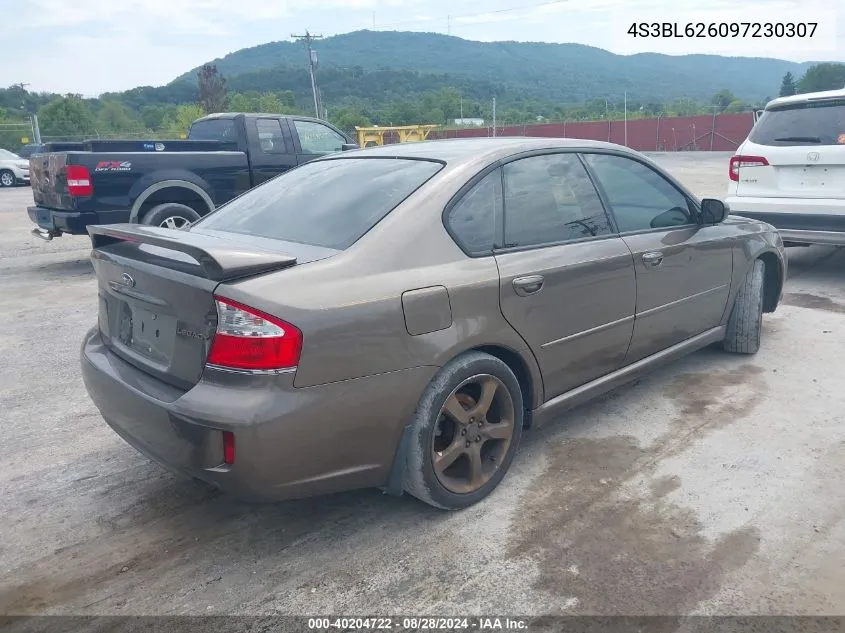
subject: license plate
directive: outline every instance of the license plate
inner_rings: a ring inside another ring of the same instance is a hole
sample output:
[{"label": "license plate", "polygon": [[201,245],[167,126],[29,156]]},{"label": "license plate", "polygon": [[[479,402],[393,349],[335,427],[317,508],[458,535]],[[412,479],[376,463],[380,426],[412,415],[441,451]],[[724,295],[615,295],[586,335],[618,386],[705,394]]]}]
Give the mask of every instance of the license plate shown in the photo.
[{"label": "license plate", "polygon": [[122,344],[140,354],[158,362],[167,363],[172,358],[176,327],[176,319],[171,316],[150,311],[124,302],[118,329],[118,338]]}]

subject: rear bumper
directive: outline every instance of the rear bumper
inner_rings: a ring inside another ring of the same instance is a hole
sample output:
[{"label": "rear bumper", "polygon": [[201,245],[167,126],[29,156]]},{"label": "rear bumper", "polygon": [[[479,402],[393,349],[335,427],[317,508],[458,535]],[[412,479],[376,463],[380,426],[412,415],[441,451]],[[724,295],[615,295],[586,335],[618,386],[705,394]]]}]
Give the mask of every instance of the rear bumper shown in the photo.
[{"label": "rear bumper", "polygon": [[[82,377],[89,395],[110,427],[131,446],[173,472],[199,479],[246,500],[275,501],[357,488],[386,486],[404,424],[410,417],[422,391],[433,374],[435,368],[419,368],[306,388],[293,388],[293,374],[250,376],[207,369],[201,381],[187,393],[170,386],[124,362],[104,345],[96,327],[86,335],[81,348]],[[223,430],[235,433],[235,464],[223,465]]]},{"label": "rear bumper", "polygon": [[725,200],[730,207],[731,214],[750,218],[768,223],[776,228],[785,242],[841,245],[845,244],[845,199],[805,199],[771,198],[729,197]]},{"label": "rear bumper", "polygon": [[120,223],[129,221],[129,210],[112,210],[93,212],[62,211],[39,206],[31,206],[26,209],[30,219],[41,228],[56,234],[63,233],[78,235],[87,234],[87,225]]}]

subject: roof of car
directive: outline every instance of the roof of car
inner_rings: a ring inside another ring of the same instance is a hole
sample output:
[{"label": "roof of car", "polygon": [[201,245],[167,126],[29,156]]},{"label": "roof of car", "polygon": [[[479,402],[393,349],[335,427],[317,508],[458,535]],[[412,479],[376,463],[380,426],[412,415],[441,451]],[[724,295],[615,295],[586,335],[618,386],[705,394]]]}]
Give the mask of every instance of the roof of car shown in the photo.
[{"label": "roof of car", "polygon": [[472,138],[431,140],[418,142],[400,143],[377,146],[345,153],[345,156],[359,156],[363,151],[369,156],[381,156],[399,158],[415,158],[441,160],[447,162],[460,161],[483,156],[488,159],[502,158],[521,152],[544,149],[568,148],[573,149],[611,149],[625,151],[631,151],[621,146],[605,142],[579,139],[534,137],[491,137],[489,138]]},{"label": "roof of car", "polygon": [[797,103],[802,103],[810,101],[841,98],[845,98],[845,88],[841,89],[818,92],[799,94],[774,99],[766,104],[766,109],[775,108],[780,106]]}]

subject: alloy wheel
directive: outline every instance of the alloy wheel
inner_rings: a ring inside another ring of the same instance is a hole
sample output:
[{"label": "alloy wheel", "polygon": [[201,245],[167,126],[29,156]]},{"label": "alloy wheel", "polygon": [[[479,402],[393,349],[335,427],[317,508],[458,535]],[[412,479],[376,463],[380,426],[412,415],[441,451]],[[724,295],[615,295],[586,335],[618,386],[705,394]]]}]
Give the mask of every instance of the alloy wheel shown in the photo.
[{"label": "alloy wheel", "polygon": [[168,216],[158,225],[163,228],[176,229],[181,228],[188,224],[189,224],[189,220],[181,216]]},{"label": "alloy wheel", "polygon": [[448,490],[457,494],[473,493],[485,485],[501,466],[512,441],[514,430],[515,411],[512,397],[506,385],[493,375],[483,374],[466,379],[447,399],[438,417],[431,448],[432,463],[437,480]]}]

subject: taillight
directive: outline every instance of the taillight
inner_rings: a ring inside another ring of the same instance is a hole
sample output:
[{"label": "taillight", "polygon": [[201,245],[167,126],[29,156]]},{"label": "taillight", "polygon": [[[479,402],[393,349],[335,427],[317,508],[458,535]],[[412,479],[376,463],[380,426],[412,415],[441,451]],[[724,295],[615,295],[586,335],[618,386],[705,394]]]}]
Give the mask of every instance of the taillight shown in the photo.
[{"label": "taillight", "polygon": [[769,163],[765,157],[757,156],[746,156],[739,155],[731,157],[729,165],[729,176],[732,181],[739,181],[739,171],[740,167],[745,167],[768,166]]},{"label": "taillight", "polygon": [[235,458],[235,438],[233,433],[229,431],[224,431],[223,433],[224,463],[228,465],[234,464]]},{"label": "taillight", "polygon": [[87,167],[80,165],[68,165],[66,168],[66,175],[68,192],[71,196],[80,197],[93,195],[93,187]]},{"label": "taillight", "polygon": [[295,368],[299,361],[302,344],[302,334],[298,328],[284,321],[247,306],[222,297],[215,296],[218,319],[217,329],[213,339],[207,361],[208,364],[220,367],[244,370],[274,370]]}]

